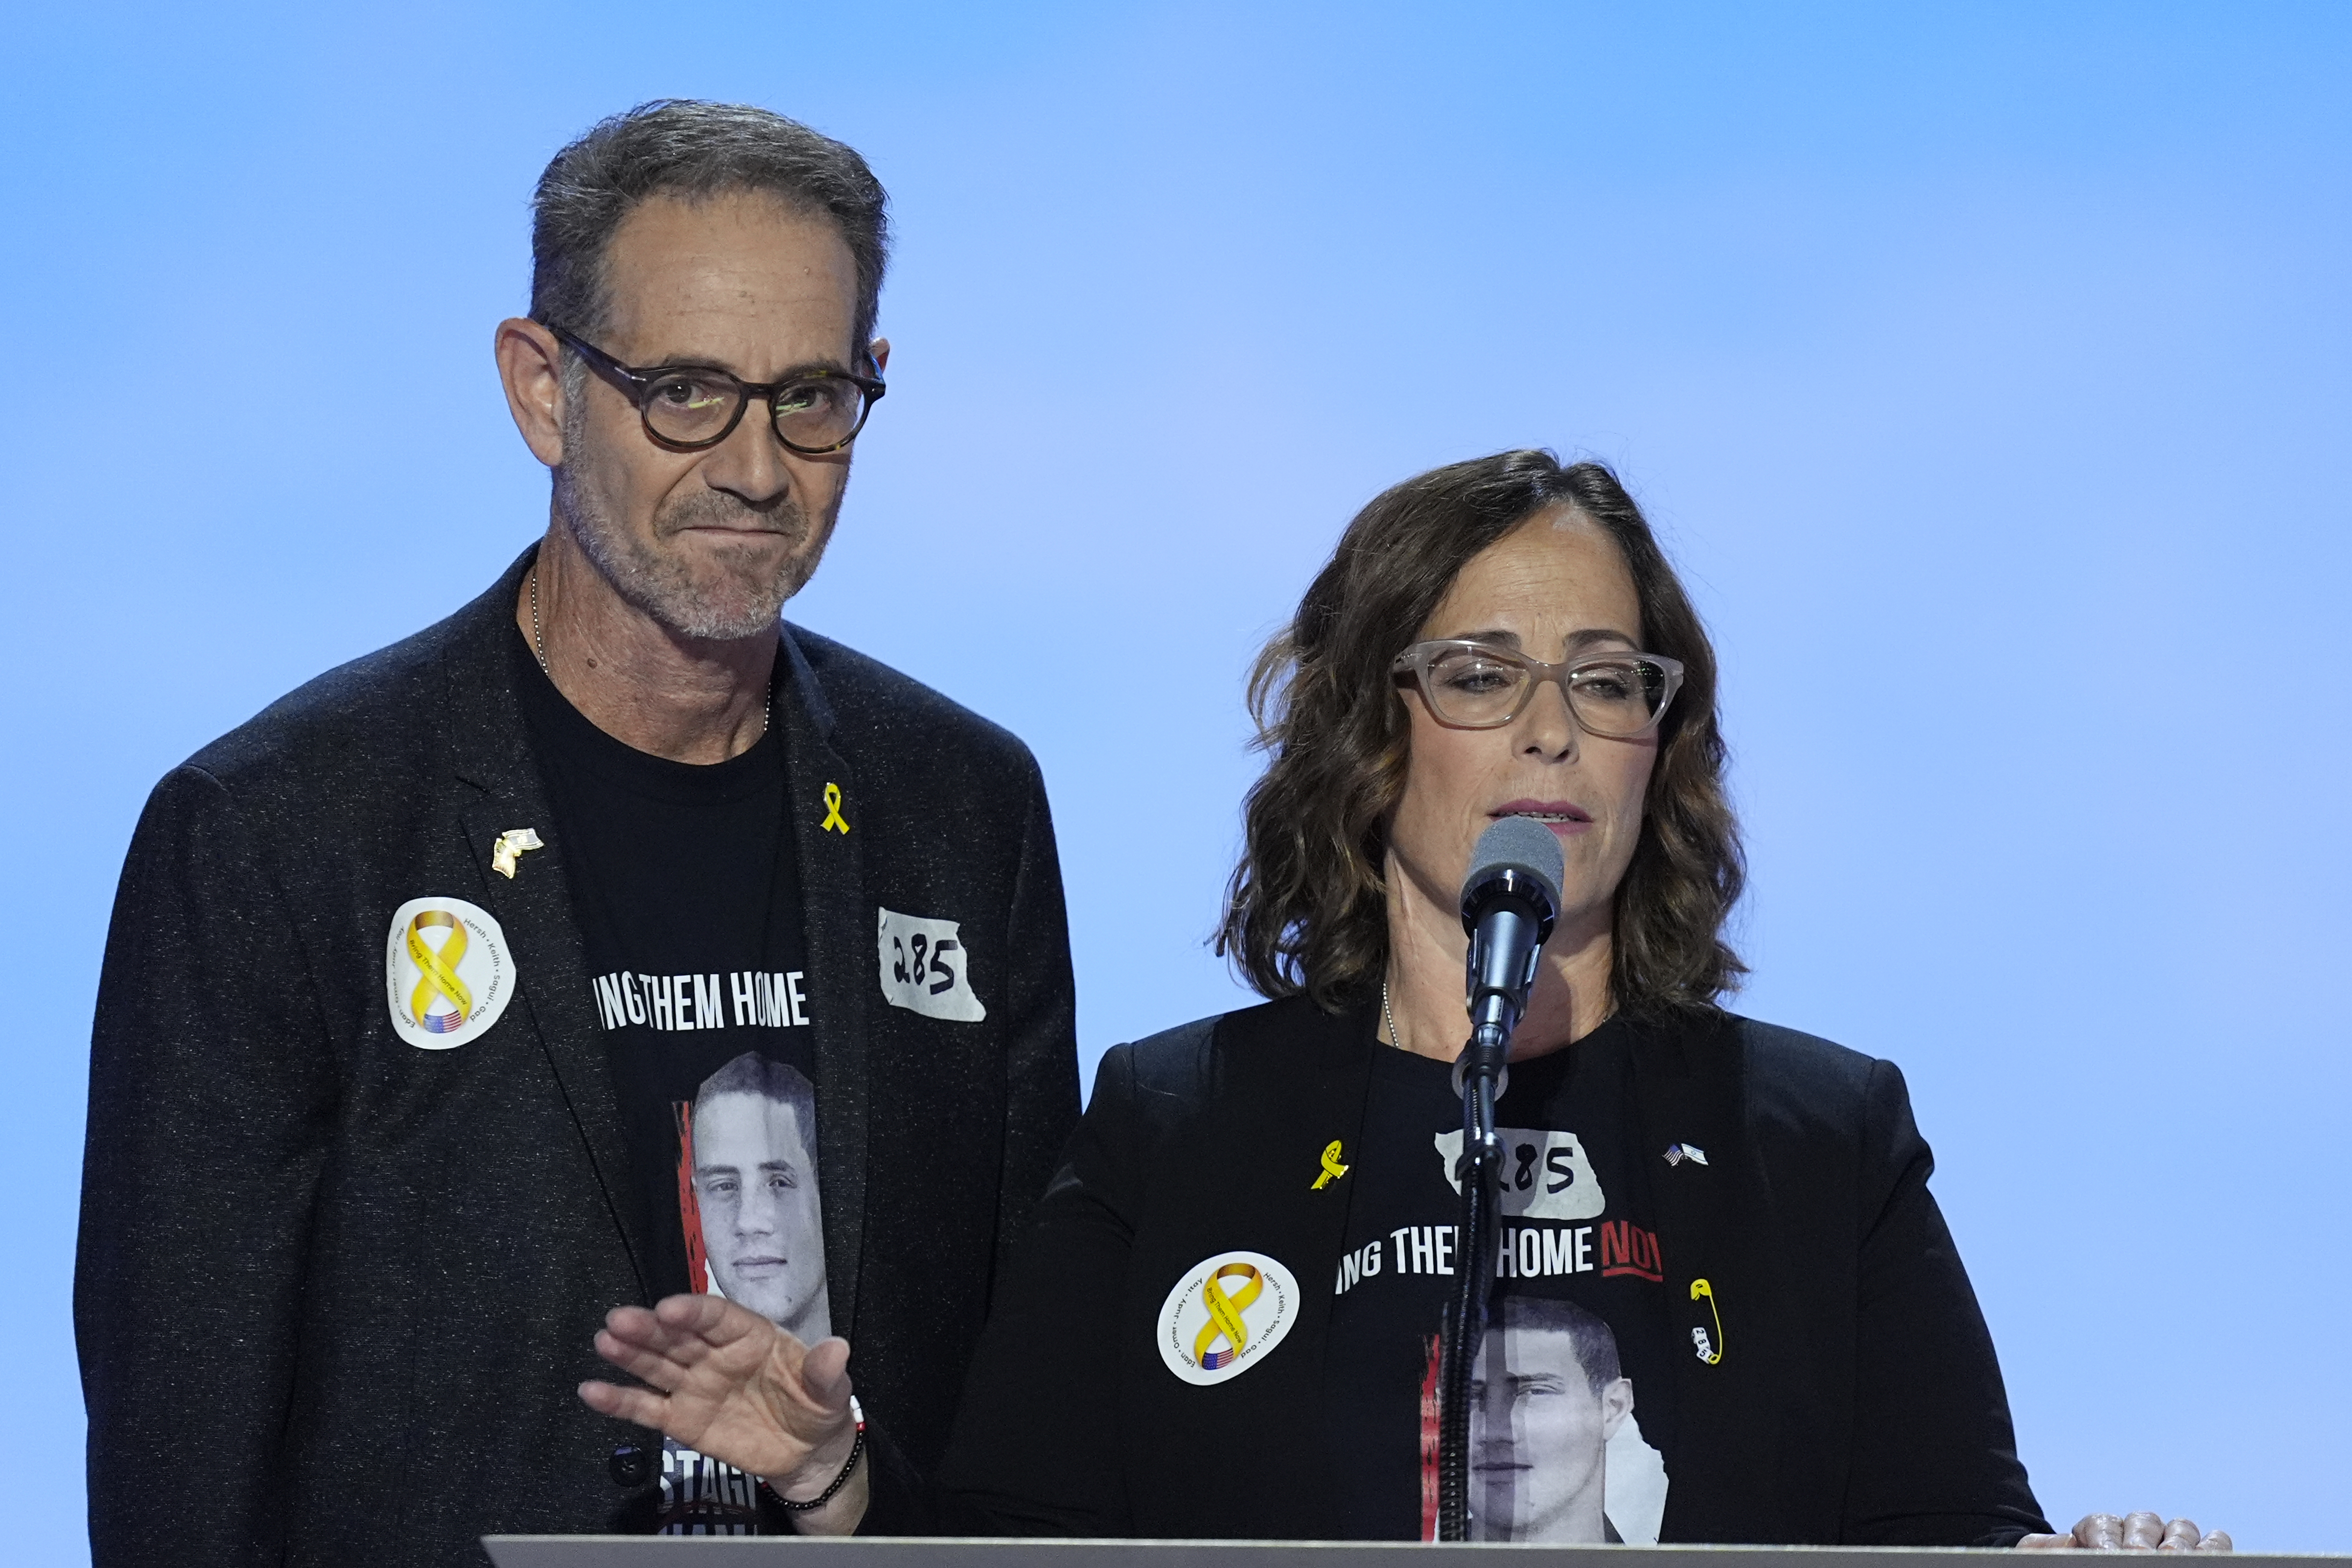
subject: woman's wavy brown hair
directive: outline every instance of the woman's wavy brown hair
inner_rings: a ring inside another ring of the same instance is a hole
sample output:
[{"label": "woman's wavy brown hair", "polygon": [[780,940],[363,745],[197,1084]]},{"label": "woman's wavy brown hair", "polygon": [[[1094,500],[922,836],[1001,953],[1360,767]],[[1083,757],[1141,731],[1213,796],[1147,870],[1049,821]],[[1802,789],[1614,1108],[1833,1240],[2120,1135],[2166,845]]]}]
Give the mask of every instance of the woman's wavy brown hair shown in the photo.
[{"label": "woman's wavy brown hair", "polygon": [[1270,764],[1244,799],[1245,850],[1229,882],[1226,913],[1215,946],[1263,995],[1306,994],[1328,1012],[1367,1004],[1376,994],[1387,963],[1387,829],[1405,787],[1411,721],[1390,667],[1415,639],[1465,563],[1541,511],[1566,506],[1614,539],[1630,570],[1642,614],[1643,648],[1683,662],[1685,680],[1664,721],[1637,847],[1614,898],[1612,1003],[1635,1016],[1711,1009],[1746,970],[1721,931],[1744,884],[1744,858],[1722,780],[1727,752],[1717,722],[1716,658],[1703,626],[1638,507],[1608,468],[1590,461],[1563,466],[1547,450],[1517,450],[1443,467],[1392,487],[1356,515],[1289,624],[1257,657],[1249,684],[1249,706]]}]

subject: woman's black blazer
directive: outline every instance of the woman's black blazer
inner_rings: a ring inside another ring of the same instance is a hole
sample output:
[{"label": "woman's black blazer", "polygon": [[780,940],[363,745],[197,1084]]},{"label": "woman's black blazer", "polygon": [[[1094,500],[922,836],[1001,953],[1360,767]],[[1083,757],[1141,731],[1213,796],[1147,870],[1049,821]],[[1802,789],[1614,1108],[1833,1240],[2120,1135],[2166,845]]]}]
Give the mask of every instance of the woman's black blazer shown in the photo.
[{"label": "woman's black blazer", "polygon": [[[1328,1308],[1354,1184],[1311,1185],[1328,1142],[1358,1145],[1376,1038],[1368,1015],[1328,1016],[1297,997],[1202,1021],[1108,1052],[1083,1121],[999,1291],[931,1502],[922,1508],[883,1475],[867,1530],[929,1526],[972,1532],[1309,1539],[1329,1534],[1319,1412]],[[2045,1526],[2017,1457],[2003,1386],[1980,1311],[1927,1184],[1932,1163],[1896,1068],[1815,1038],[1720,1013],[1679,1026],[1639,1027],[1633,1052],[1636,1097],[1646,1145],[1698,1144],[1709,1163],[1678,1163],[1654,1184],[1674,1342],[1717,1322],[1687,1286],[1706,1278],[1720,1312],[1720,1362],[1682,1358],[1664,1540],[1686,1542],[2003,1545]],[[1215,1252],[1259,1250],[1288,1264],[1306,1297],[1287,1341],[1244,1374],[1206,1388],[1181,1383],[1163,1366],[1152,1338],[1158,1312],[1179,1276]]]}]

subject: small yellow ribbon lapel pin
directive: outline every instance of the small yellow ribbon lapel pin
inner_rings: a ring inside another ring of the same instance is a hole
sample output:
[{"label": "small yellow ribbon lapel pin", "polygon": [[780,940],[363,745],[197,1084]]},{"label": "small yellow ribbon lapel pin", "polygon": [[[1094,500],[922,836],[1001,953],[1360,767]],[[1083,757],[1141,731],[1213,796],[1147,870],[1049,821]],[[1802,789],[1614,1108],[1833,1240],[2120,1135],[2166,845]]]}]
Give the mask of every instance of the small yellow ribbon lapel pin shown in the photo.
[{"label": "small yellow ribbon lapel pin", "polygon": [[492,857],[492,869],[509,879],[515,879],[520,855],[544,847],[543,842],[534,829],[526,827],[503,832],[494,843]]},{"label": "small yellow ribbon lapel pin", "polygon": [[838,784],[828,781],[822,795],[828,813],[820,826],[820,831],[837,830],[845,837],[850,832],[850,826],[840,813],[842,795]]},{"label": "small yellow ribbon lapel pin", "polygon": [[1350,1167],[1339,1162],[1343,1145],[1340,1140],[1333,1140],[1323,1150],[1320,1158],[1321,1172],[1313,1182],[1310,1190],[1319,1191],[1334,1181],[1345,1175]]}]

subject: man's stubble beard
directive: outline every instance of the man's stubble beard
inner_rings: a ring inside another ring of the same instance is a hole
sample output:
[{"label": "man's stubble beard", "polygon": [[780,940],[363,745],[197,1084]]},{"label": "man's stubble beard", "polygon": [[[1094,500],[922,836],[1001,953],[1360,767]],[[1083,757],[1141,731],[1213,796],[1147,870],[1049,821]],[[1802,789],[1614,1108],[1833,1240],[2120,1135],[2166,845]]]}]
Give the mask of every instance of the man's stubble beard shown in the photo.
[{"label": "man's stubble beard", "polygon": [[[754,636],[775,626],[783,605],[803,587],[817,567],[836,520],[843,492],[837,489],[820,523],[814,526],[788,491],[765,507],[754,507],[728,492],[703,488],[676,497],[655,513],[653,542],[641,539],[614,514],[593,477],[591,463],[573,461],[571,455],[593,450],[586,431],[566,421],[565,460],[554,468],[554,510],[571,537],[623,600],[680,637],[731,641]],[[780,564],[762,567],[751,549],[722,551],[698,563],[658,547],[688,528],[711,525],[757,529],[787,541],[789,547]]]}]

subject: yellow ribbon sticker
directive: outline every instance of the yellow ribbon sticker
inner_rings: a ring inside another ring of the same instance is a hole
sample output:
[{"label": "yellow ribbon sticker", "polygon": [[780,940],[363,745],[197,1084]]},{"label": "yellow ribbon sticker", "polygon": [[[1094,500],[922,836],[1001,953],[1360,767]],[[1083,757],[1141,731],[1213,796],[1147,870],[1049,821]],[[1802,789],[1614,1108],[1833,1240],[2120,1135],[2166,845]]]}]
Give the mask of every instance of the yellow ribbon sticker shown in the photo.
[{"label": "yellow ribbon sticker", "polygon": [[1297,1279],[1286,1264],[1265,1254],[1237,1248],[1213,1254],[1179,1275],[1161,1306],[1153,1337],[1163,1364],[1180,1382],[1197,1387],[1223,1383],[1246,1373],[1277,1349],[1297,1320],[1303,1298]]},{"label": "yellow ribbon sticker", "polygon": [[1690,1286],[1690,1300],[1707,1300],[1715,1325],[1715,1333],[1711,1341],[1705,1326],[1694,1326],[1691,1332],[1697,1358],[1710,1365],[1718,1364],[1723,1358],[1725,1339],[1719,1311],[1709,1280],[1696,1278]]},{"label": "yellow ribbon sticker", "polygon": [[[428,909],[414,917],[406,934],[407,953],[422,976],[410,998],[411,1014],[418,1025],[434,1033],[448,1033],[466,1024],[473,1011],[472,991],[457,973],[470,942],[465,929],[451,912]],[[421,933],[428,927],[446,928],[449,934],[437,951],[426,944]],[[430,1015],[427,1010],[436,996],[446,1000],[456,1011],[442,1015]]]},{"label": "yellow ribbon sticker", "polygon": [[[495,1026],[518,987],[513,954],[496,919],[478,905],[454,897],[434,896],[405,900],[394,912],[385,936],[385,1003],[395,1038],[421,1049],[440,1053],[465,1045]],[[437,947],[431,933],[440,931]]]},{"label": "yellow ribbon sticker", "polygon": [[[1247,1263],[1231,1262],[1220,1266],[1202,1285],[1202,1299],[1212,1319],[1194,1338],[1194,1358],[1204,1371],[1214,1372],[1232,1363],[1247,1342],[1248,1335],[1241,1312],[1257,1300],[1265,1288],[1260,1269]],[[1219,1282],[1230,1277],[1246,1281],[1239,1290],[1228,1296]],[[1228,1348],[1213,1352],[1209,1347],[1222,1337]]]},{"label": "yellow ribbon sticker", "polygon": [[1349,1166],[1341,1163],[1339,1157],[1342,1152],[1342,1142],[1335,1139],[1326,1146],[1320,1157],[1321,1172],[1312,1184],[1310,1190],[1319,1190],[1348,1173]]},{"label": "yellow ribbon sticker", "polygon": [[824,787],[824,800],[827,809],[827,816],[821,825],[820,831],[837,829],[845,837],[850,832],[850,826],[840,814],[841,792],[837,784],[828,782]]}]

